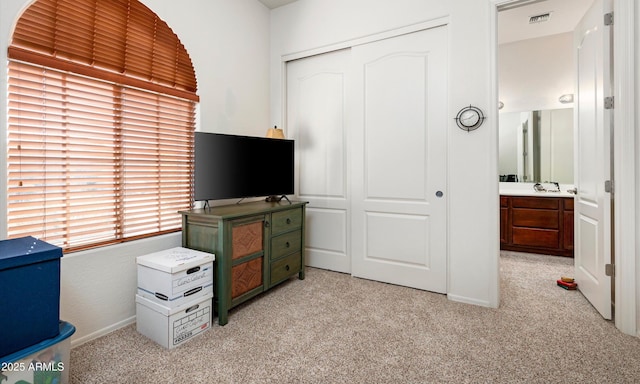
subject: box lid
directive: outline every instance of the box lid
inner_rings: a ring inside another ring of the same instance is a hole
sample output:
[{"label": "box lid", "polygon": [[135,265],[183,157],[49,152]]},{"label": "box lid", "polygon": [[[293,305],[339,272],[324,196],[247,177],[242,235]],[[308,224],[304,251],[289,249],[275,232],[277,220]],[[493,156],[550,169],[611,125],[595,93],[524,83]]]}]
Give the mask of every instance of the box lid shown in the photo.
[{"label": "box lid", "polygon": [[163,305],[152,301],[138,294],[135,295],[135,301],[139,304],[149,308],[154,311],[167,317],[183,311],[190,312],[195,309],[198,309],[200,303],[209,300],[213,299],[213,292],[206,295],[184,303],[176,307],[172,308]]},{"label": "box lid", "polygon": [[48,339],[36,344],[3,357],[0,357],[0,363],[9,363],[16,362],[61,342],[68,338],[75,333],[75,327],[70,323],[63,321],[59,321],[59,334],[55,337]]},{"label": "box lid", "polygon": [[0,240],[0,270],[12,268],[59,258],[63,257],[62,249],[58,247],[30,236],[26,237],[13,239]]},{"label": "box lid", "polygon": [[186,248],[181,247],[177,247],[146,255],[137,257],[137,264],[145,266],[169,273],[174,273],[210,262],[214,261],[215,257],[213,254]]}]

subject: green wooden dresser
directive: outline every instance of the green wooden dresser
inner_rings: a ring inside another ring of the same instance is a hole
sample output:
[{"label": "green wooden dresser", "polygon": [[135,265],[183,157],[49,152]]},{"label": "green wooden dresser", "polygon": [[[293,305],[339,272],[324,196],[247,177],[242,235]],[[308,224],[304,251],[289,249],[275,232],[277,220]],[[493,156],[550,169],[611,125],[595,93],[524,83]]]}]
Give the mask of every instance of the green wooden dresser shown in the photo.
[{"label": "green wooden dresser", "polygon": [[239,204],[182,211],[182,246],[215,254],[214,273],[214,307],[218,315],[218,323],[224,326],[228,321],[228,313],[229,309],[269,289],[296,274],[302,280],[305,276],[304,240],[305,236],[305,207],[308,202],[283,201],[278,203],[260,201]]}]

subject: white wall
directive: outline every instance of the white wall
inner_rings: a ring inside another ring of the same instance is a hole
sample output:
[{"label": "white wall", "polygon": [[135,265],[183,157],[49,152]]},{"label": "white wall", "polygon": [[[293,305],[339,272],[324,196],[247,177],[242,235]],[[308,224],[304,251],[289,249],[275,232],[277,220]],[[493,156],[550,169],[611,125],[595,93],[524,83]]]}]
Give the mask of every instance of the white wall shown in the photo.
[{"label": "white wall", "polygon": [[503,44],[499,46],[498,60],[499,74],[499,100],[505,104],[500,113],[567,108],[573,106],[559,103],[558,99],[562,94],[574,94],[574,76],[573,33],[564,33]]},{"label": "white wall", "polygon": [[[490,77],[494,63],[490,29],[493,7],[489,1],[467,0],[448,1],[436,0],[301,0],[274,10],[271,14],[271,120],[286,129],[283,106],[283,57],[302,56],[348,46],[350,41],[423,22],[443,18],[447,20],[449,27],[449,69],[447,74],[449,81],[448,115],[452,118],[444,129],[448,129],[448,195],[449,199],[448,248],[448,298],[455,300],[493,307],[499,304],[498,283],[498,259],[499,251],[498,228],[497,118],[495,85]],[[459,109],[470,104],[480,107],[488,117],[486,123],[477,130],[470,133],[458,129],[453,119]]]},{"label": "white wall", "polygon": [[[206,131],[263,136],[269,126],[269,10],[256,0],[141,0],[173,29],[190,54],[197,76],[200,100],[199,129]],[[135,320],[136,256],[181,245],[181,233],[174,234],[66,255],[62,258],[61,286],[61,318],[75,325],[77,330],[72,339],[72,345],[77,345]],[[16,20],[32,0],[1,0],[0,5],[0,63],[5,63],[7,49]],[[0,137],[6,137],[6,92],[0,92]],[[0,239],[6,237],[6,198],[4,192],[0,197]],[[6,76],[0,76],[0,89],[6,89]],[[6,153],[6,142],[3,138],[0,142],[0,153]],[[0,190],[6,190],[6,177],[0,177]],[[6,159],[3,154],[0,158],[0,169],[6,169]]]}]

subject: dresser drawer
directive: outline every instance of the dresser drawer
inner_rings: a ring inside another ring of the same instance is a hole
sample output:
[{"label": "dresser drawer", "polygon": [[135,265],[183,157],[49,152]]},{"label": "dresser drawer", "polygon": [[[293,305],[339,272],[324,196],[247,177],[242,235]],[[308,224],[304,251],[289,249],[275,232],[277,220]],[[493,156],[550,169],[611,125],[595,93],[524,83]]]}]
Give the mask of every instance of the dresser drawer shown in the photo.
[{"label": "dresser drawer", "polygon": [[302,209],[300,208],[281,211],[272,213],[272,234],[277,234],[298,228],[301,228],[302,224]]},{"label": "dresser drawer", "polygon": [[513,208],[512,213],[512,225],[515,227],[531,227],[549,229],[559,229],[559,211],[552,210],[530,209],[519,209]]},{"label": "dresser drawer", "polygon": [[537,197],[512,197],[512,208],[523,208],[546,209],[552,209],[556,210],[559,209],[559,201],[557,198],[545,197],[535,198]]},{"label": "dresser drawer", "polygon": [[286,233],[272,238],[270,258],[271,260],[275,260],[281,257],[289,254],[296,251],[301,251],[301,245],[302,241],[301,234],[301,230],[297,230],[292,232]]},{"label": "dresser drawer", "polygon": [[270,285],[272,286],[282,281],[299,272],[301,267],[301,252],[297,252],[288,256],[275,261],[271,262],[270,267]]},{"label": "dresser drawer", "polygon": [[512,237],[513,245],[551,248],[556,249],[560,247],[560,238],[559,231],[555,230],[531,228],[513,228]]}]

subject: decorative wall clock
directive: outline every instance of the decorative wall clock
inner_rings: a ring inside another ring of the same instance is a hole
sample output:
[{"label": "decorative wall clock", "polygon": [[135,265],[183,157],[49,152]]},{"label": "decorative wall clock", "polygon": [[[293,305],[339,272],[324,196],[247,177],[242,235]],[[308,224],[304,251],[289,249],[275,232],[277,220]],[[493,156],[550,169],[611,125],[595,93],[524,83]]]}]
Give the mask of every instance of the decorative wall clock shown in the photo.
[{"label": "decorative wall clock", "polygon": [[476,129],[481,126],[486,117],[485,117],[483,113],[479,108],[470,105],[467,107],[465,107],[460,110],[455,118],[457,124],[459,128],[468,132]]}]

